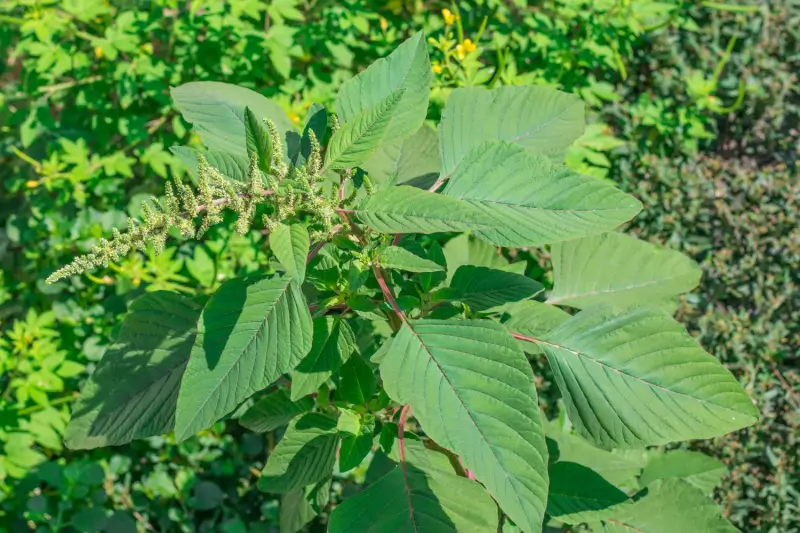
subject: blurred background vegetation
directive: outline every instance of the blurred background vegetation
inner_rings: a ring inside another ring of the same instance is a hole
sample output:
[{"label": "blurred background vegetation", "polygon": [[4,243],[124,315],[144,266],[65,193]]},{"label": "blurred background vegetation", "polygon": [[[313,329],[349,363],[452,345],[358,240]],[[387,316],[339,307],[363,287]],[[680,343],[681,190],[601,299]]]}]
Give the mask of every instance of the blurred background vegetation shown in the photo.
[{"label": "blurred background vegetation", "polygon": [[[796,0],[575,0],[369,1],[287,0],[0,0],[0,491],[0,531],[217,532],[229,533],[278,531],[278,500],[259,493],[254,485],[273,437],[248,432],[230,420],[178,446],[168,436],[89,453],[64,450],[61,437],[76,392],[113,337],[128,302],[143,292],[161,289],[204,294],[230,276],[255,268],[261,259],[260,234],[240,238],[223,225],[210,233],[204,243],[174,241],[165,255],[148,259],[135,254],[105,270],[46,286],[44,278],[136,213],[142,198],[162,192],[165,179],[185,171],[169,147],[197,141],[171,105],[168,88],[188,81],[217,80],[247,86],[277,100],[298,123],[312,101],[330,104],[340,83],[422,27],[428,34],[436,81],[429,118],[437,118],[450,89],[464,85],[545,84],[580,94],[588,104],[590,127],[568,156],[568,165],[601,179],[613,180],[642,199],[647,208],[628,229],[640,237],[688,252],[702,264],[705,274],[701,287],[684,299],[678,313],[702,345],[730,367],[757,401],[763,416],[759,425],[717,440],[689,444],[722,459],[731,469],[715,493],[727,516],[745,532],[800,532],[800,181],[797,170],[799,132],[800,2]],[[547,278],[548,258],[545,251],[529,258],[529,270]],[[541,376],[542,403],[555,405],[555,392],[547,376]],[[348,483],[342,478],[333,487],[347,497]]]}]

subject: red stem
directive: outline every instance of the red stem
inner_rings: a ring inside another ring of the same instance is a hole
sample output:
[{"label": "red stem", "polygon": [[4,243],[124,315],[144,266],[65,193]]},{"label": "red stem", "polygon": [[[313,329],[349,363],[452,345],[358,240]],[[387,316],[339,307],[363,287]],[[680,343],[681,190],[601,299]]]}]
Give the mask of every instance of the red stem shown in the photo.
[{"label": "red stem", "polygon": [[406,474],[405,469],[405,450],[404,435],[406,423],[411,411],[411,407],[410,404],[405,404],[401,410],[398,425],[398,441],[401,465],[403,465],[404,475]]},{"label": "red stem", "polygon": [[384,296],[386,300],[390,305],[395,314],[404,322],[407,322],[407,319],[403,312],[399,307],[385,279],[381,270],[378,266],[373,266],[373,272]]}]

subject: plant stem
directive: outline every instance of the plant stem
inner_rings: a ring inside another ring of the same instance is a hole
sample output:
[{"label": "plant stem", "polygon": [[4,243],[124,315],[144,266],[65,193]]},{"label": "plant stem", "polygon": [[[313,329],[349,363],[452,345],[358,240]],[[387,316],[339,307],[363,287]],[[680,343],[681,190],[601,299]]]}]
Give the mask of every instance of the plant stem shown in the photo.
[{"label": "plant stem", "polygon": [[[405,463],[405,450],[404,435],[406,423],[411,411],[411,407],[409,403],[402,407],[398,423],[398,441],[401,465]],[[404,474],[405,472],[405,465],[404,468]]]},{"label": "plant stem", "polygon": [[395,314],[400,318],[402,322],[407,323],[407,318],[403,312],[399,307],[390,288],[387,283],[381,268],[376,265],[373,265],[373,272],[384,296],[386,300],[390,305]]}]

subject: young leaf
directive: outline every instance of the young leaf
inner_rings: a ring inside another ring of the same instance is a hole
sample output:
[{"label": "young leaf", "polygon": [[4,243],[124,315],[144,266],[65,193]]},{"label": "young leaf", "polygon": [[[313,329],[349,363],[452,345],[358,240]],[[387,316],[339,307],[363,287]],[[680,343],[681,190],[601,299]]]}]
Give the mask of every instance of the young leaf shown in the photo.
[{"label": "young leaf", "polygon": [[380,252],[378,259],[379,263],[384,267],[412,272],[435,272],[444,270],[442,266],[435,262],[421,257],[403,248],[396,246],[389,246]]},{"label": "young leaf", "polygon": [[500,270],[469,265],[465,265],[458,268],[451,281],[450,287],[458,293],[458,299],[469,306],[472,312],[481,312],[508,303],[527,299],[542,291],[544,287],[539,283],[525,276]]},{"label": "young leaf", "polygon": [[291,396],[292,400],[296,400],[314,392],[335,372],[347,361],[355,348],[355,340],[353,332],[347,322],[337,317],[326,316],[313,319],[313,344],[308,354],[296,367],[292,375]]},{"label": "young leaf", "polygon": [[306,260],[310,247],[310,239],[308,231],[304,225],[297,223],[291,225],[279,224],[270,232],[270,247],[278,260],[290,276],[300,284],[304,283],[306,268]]},{"label": "young leaf", "polygon": [[442,271],[429,273],[424,273],[420,275],[420,282],[424,290],[428,291],[444,282],[447,278],[447,263],[445,255],[438,241],[434,241],[429,248],[428,253],[428,259],[439,265]]},{"label": "young leaf", "polygon": [[308,397],[302,398],[295,402],[291,400],[286,389],[278,389],[264,397],[251,406],[238,421],[244,427],[254,432],[263,433],[282,427],[298,415],[310,410],[314,405],[313,399]]},{"label": "young leaf", "polygon": [[254,393],[266,387],[283,374],[292,370],[311,348],[312,338],[312,321],[304,297],[290,276],[254,275],[230,280],[221,286],[206,305],[198,324],[199,331],[180,388],[175,428],[176,437],[181,441],[213,424]]},{"label": "young leaf", "polygon": [[440,145],[443,175],[449,176],[460,164],[467,152],[484,141],[507,141],[518,145],[533,154],[544,155],[563,162],[566,148],[584,132],[584,104],[579,97],[543,86],[507,86],[490,90],[478,87],[460,88],[453,90],[446,103],[439,126]]},{"label": "young leaf", "polygon": [[674,450],[655,456],[648,461],[639,479],[640,486],[645,487],[660,479],[680,478],[701,490],[705,494],[710,494],[719,483],[727,470],[726,465],[717,459],[699,452],[683,450]]},{"label": "young leaf", "polygon": [[491,228],[494,221],[470,204],[457,199],[408,186],[400,186],[382,190],[368,197],[355,212],[365,224],[376,231],[386,233],[430,233],[454,231],[462,231]]},{"label": "young leaf", "polygon": [[612,232],[554,245],[551,249],[554,275],[554,288],[547,303],[583,308],[600,303],[610,303],[620,306],[628,306],[646,302],[651,304],[665,300],[691,290],[699,283],[702,273],[698,265],[682,253],[659,247],[620,233]]},{"label": "young leaf", "polygon": [[328,122],[328,115],[324,106],[315,102],[309,108],[304,127],[300,148],[294,162],[295,166],[300,167],[305,163],[311,152],[312,148],[310,132],[313,131],[316,138],[320,145],[324,145]]},{"label": "young leaf", "polygon": [[84,387],[73,409],[72,417],[65,433],[66,446],[72,449],[88,449],[102,446],[126,444],[132,440],[165,434],[173,430],[179,385],[197,333],[196,326],[201,307],[181,295],[165,291],[147,293],[133,302],[122,324],[117,341],[109,347]]},{"label": "young leaf", "polygon": [[293,132],[292,124],[280,105],[249,89],[219,82],[202,81],[186,83],[170,90],[175,105],[186,121],[192,123],[194,131],[199,135],[204,144],[209,150],[247,157],[247,147],[245,129],[245,108],[249,108],[256,117],[272,119],[283,138]]},{"label": "young leaf", "polygon": [[[370,415],[362,417],[352,411],[342,409],[340,417],[339,430],[342,440],[339,452],[339,472],[346,472],[360,465],[372,449],[375,424],[374,416]],[[348,413],[352,413],[355,422],[352,427],[342,428],[342,421]]]},{"label": "young leaf", "polygon": [[620,507],[619,513],[602,522],[607,533],[738,533],[737,529],[723,517],[717,504],[697,488],[681,480],[671,479],[656,481],[647,487],[647,493],[633,504]]},{"label": "young leaf", "polygon": [[373,156],[362,166],[373,180],[380,184],[405,185],[426,189],[433,185],[439,175],[440,167],[438,144],[438,138],[435,130],[429,126],[424,124],[421,128],[408,138],[390,143],[383,142]]},{"label": "young leaf", "polygon": [[[531,337],[542,337],[570,318],[569,314],[555,306],[532,300],[526,300],[506,305],[503,309],[504,315],[503,325],[510,331]],[[525,341],[519,341],[521,349],[531,355],[542,353],[538,345]]]},{"label": "young leaf", "polygon": [[565,322],[538,342],[547,356],[576,430],[600,446],[626,448],[665,444],[673,441],[715,437],[756,423],[758,411],[737,381],[715,358],[703,351],[679,323],[663,311],[649,308],[631,308],[621,312],[608,305],[599,305],[583,311]]},{"label": "young leaf", "polygon": [[391,119],[391,126],[387,131],[385,142],[390,142],[407,137],[420,128],[427,114],[432,74],[424,33],[420,31],[401,44],[386,58],[378,59],[364,71],[342,85],[337,96],[335,106],[339,118],[345,125],[354,121],[359,114],[377,105],[391,94],[402,91],[402,99],[398,102],[396,114]]},{"label": "young leaf", "polygon": [[522,147],[508,142],[490,141],[477,145],[463,156],[463,160],[453,172],[444,193],[472,204],[493,220],[493,229],[476,231],[476,236],[494,245],[519,247],[539,245],[572,239],[613,229],[634,216],[641,210],[641,202],[620,191],[607,182],[577,174],[563,167],[555,166],[545,157],[531,155]]},{"label": "young leaf", "polygon": [[619,512],[619,506],[628,501],[628,496],[593,470],[576,463],[559,461],[552,465],[549,470],[550,480],[549,495],[547,505],[547,514],[560,522],[572,524],[594,521],[611,516]]},{"label": "young leaf", "polygon": [[336,429],[336,419],[320,413],[307,413],[293,420],[273,452],[268,458],[267,463],[258,482],[258,487],[262,492],[287,493],[331,477],[335,460],[335,452],[339,439]]},{"label": "young leaf", "polygon": [[443,321],[419,320],[404,324],[393,340],[380,366],[386,392],[398,403],[411,405],[413,414],[427,434],[437,443],[459,455],[464,467],[472,471],[511,519],[525,531],[539,531],[543,520],[548,482],[546,467],[547,453],[530,364],[507,331],[501,325],[485,320]]},{"label": "young leaf", "polygon": [[349,498],[337,506],[331,514],[328,529],[329,533],[348,533],[365,531],[405,533],[496,533],[498,527],[496,506],[480,485],[454,474],[447,457],[442,454],[426,450],[421,443],[406,439],[406,462],[397,466],[363,491]]},{"label": "young leaf", "polygon": [[335,394],[335,399],[358,405],[366,405],[368,401],[376,391],[376,377],[371,367],[364,361],[360,355],[354,354],[341,368],[339,374],[339,384]]},{"label": "young leaf", "polygon": [[401,89],[388,95],[374,106],[366,109],[354,117],[333,134],[330,140],[326,154],[325,167],[332,169],[349,169],[358,166],[366,161],[377,149],[383,139],[396,108],[403,94],[403,90]]},{"label": "young leaf", "polygon": [[266,126],[253,112],[249,107],[245,107],[245,128],[246,146],[248,159],[253,157],[254,153],[258,158],[258,166],[264,172],[269,172],[272,159],[272,147],[269,132]]}]

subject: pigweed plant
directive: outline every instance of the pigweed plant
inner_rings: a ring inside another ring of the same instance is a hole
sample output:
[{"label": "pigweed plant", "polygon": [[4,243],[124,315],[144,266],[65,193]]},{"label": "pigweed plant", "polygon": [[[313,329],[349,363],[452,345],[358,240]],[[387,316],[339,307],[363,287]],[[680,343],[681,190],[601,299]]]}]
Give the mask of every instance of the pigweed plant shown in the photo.
[{"label": "pigweed plant", "polygon": [[[180,442],[229,417],[256,433],[286,428],[267,459],[258,483],[263,491],[282,494],[281,531],[293,533],[321,514],[330,532],[540,532],[544,526],[582,525],[604,532],[735,532],[708,496],[724,470],[718,461],[692,452],[661,453],[647,448],[683,440],[716,437],[754,423],[759,413],[736,379],[688,335],[669,313],[677,296],[697,285],[701,272],[689,258],[613,231],[640,211],[641,203],[606,182],[574,173],[561,165],[567,146],[584,132],[583,104],[577,97],[541,86],[470,87],[451,91],[437,132],[425,124],[432,73],[423,34],[417,34],[342,86],[332,114],[314,104],[299,134],[277,105],[252,91],[213,82],[189,83],[172,91],[175,102],[202,140],[206,149],[173,148],[191,167],[192,182],[168,184],[164,197],[145,203],[142,217],[50,277],[56,280],[108,264],[135,249],[160,251],[169,237],[200,238],[209,227],[235,215],[239,233],[263,232],[274,259],[260,271],[223,282],[204,305],[175,292],[150,292],[133,302],[118,334],[83,389],[66,432],[66,445],[77,449],[113,445],[172,432]],[[566,416],[548,422],[540,412],[530,358],[546,358],[561,392]],[[516,249],[548,245],[552,256],[554,285],[550,291],[525,274],[526,261],[508,264]],[[364,490],[331,503],[332,480],[370,460]],[[638,467],[632,479],[620,477],[611,463],[624,459]]]}]

